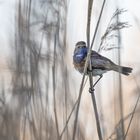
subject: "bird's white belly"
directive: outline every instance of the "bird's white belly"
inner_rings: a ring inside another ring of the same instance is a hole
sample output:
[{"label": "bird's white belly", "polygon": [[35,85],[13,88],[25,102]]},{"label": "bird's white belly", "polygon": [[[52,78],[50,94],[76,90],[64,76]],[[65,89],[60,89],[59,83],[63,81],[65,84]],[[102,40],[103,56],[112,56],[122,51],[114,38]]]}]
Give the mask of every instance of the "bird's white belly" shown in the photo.
[{"label": "bird's white belly", "polygon": [[[93,70],[92,71],[92,75],[95,76],[99,76],[107,72],[107,70],[95,69]],[[83,73],[84,72],[84,68],[80,68],[82,69],[76,69],[81,73]],[[88,71],[88,73],[89,73],[89,72]],[[86,74],[87,74],[87,73],[86,72]]]},{"label": "bird's white belly", "polygon": [[95,69],[92,71],[93,76],[96,76],[101,75],[107,72],[107,70]]}]

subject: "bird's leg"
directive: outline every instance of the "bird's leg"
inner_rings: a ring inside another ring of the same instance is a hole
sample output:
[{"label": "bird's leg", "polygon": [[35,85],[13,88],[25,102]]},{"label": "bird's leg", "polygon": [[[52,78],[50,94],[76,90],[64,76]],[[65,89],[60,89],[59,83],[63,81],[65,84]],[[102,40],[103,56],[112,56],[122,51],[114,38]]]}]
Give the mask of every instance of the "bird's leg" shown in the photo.
[{"label": "bird's leg", "polygon": [[100,75],[100,76],[96,82],[94,83],[93,87],[95,87],[95,86],[103,76],[104,75]]},{"label": "bird's leg", "polygon": [[93,86],[89,88],[89,92],[92,93],[93,93],[95,85],[96,85],[103,76],[104,75],[100,75],[100,76],[97,81],[93,84]]}]

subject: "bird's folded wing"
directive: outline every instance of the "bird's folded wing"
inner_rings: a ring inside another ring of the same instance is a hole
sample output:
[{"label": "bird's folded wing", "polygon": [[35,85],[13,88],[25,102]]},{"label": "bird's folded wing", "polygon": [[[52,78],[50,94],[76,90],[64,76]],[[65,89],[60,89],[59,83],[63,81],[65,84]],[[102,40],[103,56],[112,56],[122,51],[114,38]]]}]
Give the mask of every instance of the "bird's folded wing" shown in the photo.
[{"label": "bird's folded wing", "polygon": [[91,54],[91,63],[93,68],[96,69],[109,69],[107,70],[111,69],[111,64],[112,66],[113,62],[107,58],[101,55],[94,51],[92,51]]}]

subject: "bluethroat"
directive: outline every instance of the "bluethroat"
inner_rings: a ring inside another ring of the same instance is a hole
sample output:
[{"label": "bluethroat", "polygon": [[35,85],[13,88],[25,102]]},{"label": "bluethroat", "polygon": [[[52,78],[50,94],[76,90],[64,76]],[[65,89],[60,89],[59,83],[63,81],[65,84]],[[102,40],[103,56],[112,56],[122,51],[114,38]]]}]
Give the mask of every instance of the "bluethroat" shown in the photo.
[{"label": "bluethroat", "polygon": [[[95,51],[92,50],[91,53],[90,60],[91,58],[92,71],[92,75],[95,76],[102,76],[104,73],[112,70],[120,73],[125,75],[129,75],[132,71],[132,68],[128,67],[120,66],[116,64],[109,59],[101,55]],[[83,73],[88,51],[88,49],[85,42],[83,41],[79,41],[78,43],[77,41],[75,48],[73,58],[73,62],[75,69],[79,71],[81,73]],[[88,65],[86,74],[88,74],[89,70],[89,63]]]}]

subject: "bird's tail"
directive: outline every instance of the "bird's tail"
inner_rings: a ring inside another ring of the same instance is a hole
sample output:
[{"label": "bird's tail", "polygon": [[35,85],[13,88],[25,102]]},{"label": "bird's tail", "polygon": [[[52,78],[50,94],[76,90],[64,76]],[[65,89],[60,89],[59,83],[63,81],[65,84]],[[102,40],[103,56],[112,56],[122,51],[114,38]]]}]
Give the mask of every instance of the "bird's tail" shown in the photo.
[{"label": "bird's tail", "polygon": [[121,73],[125,75],[129,75],[132,71],[133,69],[129,67],[119,66],[120,65],[115,65],[113,68],[114,71]]}]

